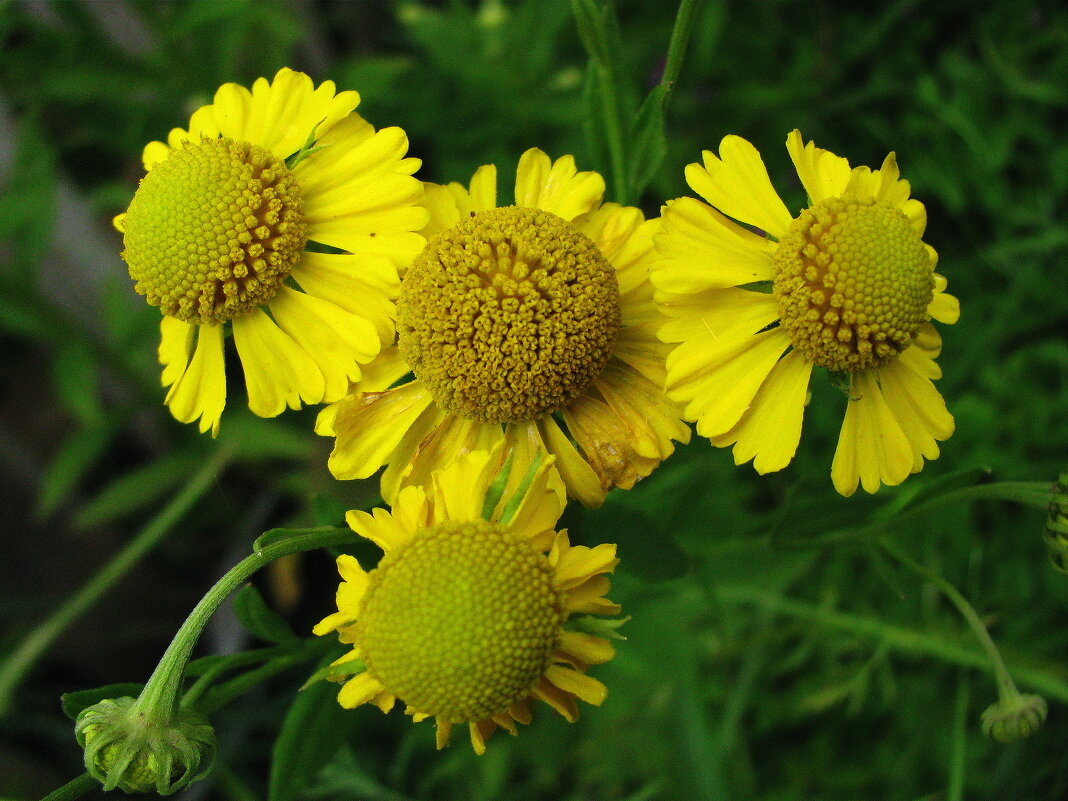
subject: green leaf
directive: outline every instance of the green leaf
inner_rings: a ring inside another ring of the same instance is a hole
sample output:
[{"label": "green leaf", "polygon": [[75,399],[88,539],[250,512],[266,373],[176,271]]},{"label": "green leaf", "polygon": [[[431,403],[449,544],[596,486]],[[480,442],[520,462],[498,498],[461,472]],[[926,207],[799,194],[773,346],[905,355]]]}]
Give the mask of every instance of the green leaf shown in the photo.
[{"label": "green leaf", "polygon": [[[938,478],[925,484],[917,481],[914,485],[906,485],[905,489],[894,499],[892,512],[896,512],[906,509],[955,490],[981,483],[988,478],[993,472],[991,468],[983,466],[974,466],[960,469]],[[907,490],[912,486],[912,491]]]},{"label": "green leaf", "polygon": [[234,597],[233,606],[235,614],[244,627],[252,634],[268,642],[279,643],[296,640],[296,636],[285,619],[267,605],[258,589],[250,583],[241,588]]},{"label": "green leaf", "polygon": [[46,471],[37,500],[37,510],[40,515],[46,516],[54,512],[89,471],[111,441],[115,425],[113,420],[106,424],[85,427],[75,432],[68,437]]},{"label": "green leaf", "polygon": [[96,425],[104,419],[104,412],[99,395],[98,377],[99,373],[98,365],[92,353],[82,340],[70,339],[60,344],[52,366],[52,375],[55,388],[66,409],[84,425]]},{"label": "green leaf", "polygon": [[668,88],[662,84],[653,88],[646,97],[629,127],[629,139],[631,150],[629,157],[631,172],[630,182],[633,195],[637,198],[655,176],[667,152],[667,144],[664,103]]},{"label": "green leaf", "polygon": [[61,704],[63,711],[71,720],[75,720],[83,710],[103,700],[125,697],[138,697],[145,685],[141,683],[117,683],[97,688],[66,693],[61,696]]},{"label": "green leaf", "polygon": [[125,474],[103,488],[74,516],[74,527],[82,529],[89,529],[134,513],[153,505],[183,483],[204,459],[200,453],[178,452],[169,454],[141,468]]},{"label": "green leaf", "polygon": [[332,757],[343,743],[347,741],[358,716],[338,706],[336,686],[322,682],[313,685],[296,696],[287,713],[272,752],[268,797],[269,801],[295,801]]}]

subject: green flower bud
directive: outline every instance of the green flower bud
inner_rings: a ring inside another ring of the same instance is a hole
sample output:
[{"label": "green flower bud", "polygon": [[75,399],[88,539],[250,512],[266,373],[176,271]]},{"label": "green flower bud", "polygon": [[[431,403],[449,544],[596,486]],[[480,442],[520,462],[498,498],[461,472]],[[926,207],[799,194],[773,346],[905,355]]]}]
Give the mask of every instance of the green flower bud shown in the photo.
[{"label": "green flower bud", "polygon": [[981,716],[981,725],[985,734],[1002,743],[1013,742],[1027,738],[1041,727],[1047,715],[1047,704],[1039,695],[1015,693],[1015,695],[1003,697],[986,709]]},{"label": "green flower bud", "polygon": [[1050,558],[1055,568],[1064,573],[1068,574],[1068,471],[1060,475],[1052,490],[1052,498],[1048,508],[1048,516],[1045,524],[1044,539],[1050,554]]},{"label": "green flower bud", "polygon": [[75,727],[75,737],[84,750],[84,763],[90,775],[102,782],[106,792],[117,788],[129,793],[155,792],[161,795],[171,795],[207,775],[213,765],[216,749],[214,730],[201,717],[191,712],[181,711],[169,722],[138,708],[137,699],[124,697],[105,700],[87,708],[79,714]]}]

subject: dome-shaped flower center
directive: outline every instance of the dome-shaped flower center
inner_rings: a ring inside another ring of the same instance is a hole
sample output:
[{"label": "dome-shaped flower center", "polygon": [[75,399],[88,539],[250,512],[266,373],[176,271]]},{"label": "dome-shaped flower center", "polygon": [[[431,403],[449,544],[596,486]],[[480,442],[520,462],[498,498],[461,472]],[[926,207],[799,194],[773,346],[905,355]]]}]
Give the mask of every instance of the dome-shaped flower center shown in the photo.
[{"label": "dome-shaped flower center", "polygon": [[482,521],[439,523],[385,556],[370,576],[356,626],[356,638],[372,676],[413,709],[453,723],[478,720],[501,712],[527,695],[549,664],[565,616],[548,561],[520,537],[501,526]]},{"label": "dome-shaped flower center", "polygon": [[608,362],[620,324],[619,291],[615,273],[594,242],[561,217],[537,209],[509,207],[479,212],[432,239],[410,268],[403,281],[398,310],[399,347],[415,375],[426,384],[440,407],[474,420],[502,422],[534,419],[568,404],[587,388]]},{"label": "dome-shaped flower center", "polygon": [[124,218],[124,256],[137,291],[166,314],[190,323],[219,324],[271,300],[301,255],[307,239],[301,190],[287,167],[262,147],[223,138],[190,143],[175,149],[143,178]]},{"label": "dome-shaped flower center", "polygon": [[907,347],[923,323],[929,319],[927,308],[932,299],[934,283],[931,259],[915,229],[900,210],[869,199],[841,197],[824,200],[802,212],[782,238],[774,255],[776,269],[773,291],[779,302],[781,324],[798,350],[814,363],[833,371],[860,371],[883,365]]}]

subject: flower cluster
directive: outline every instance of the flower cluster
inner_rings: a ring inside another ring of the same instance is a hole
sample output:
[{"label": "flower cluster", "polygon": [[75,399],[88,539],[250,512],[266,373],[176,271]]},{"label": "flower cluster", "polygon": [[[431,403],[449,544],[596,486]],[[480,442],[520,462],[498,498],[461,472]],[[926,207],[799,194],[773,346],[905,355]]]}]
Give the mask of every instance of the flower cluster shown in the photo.
[{"label": "flower cluster", "polygon": [[637,208],[604,202],[603,177],[532,148],[521,155],[510,196],[500,199],[496,167],[481,166],[466,185],[421,183],[403,130],[373,127],[355,112],[360,96],[287,69],[250,89],[227,83],[187,124],[144,148],[145,175],[126,213],[116,218],[134,288],[162,312],[159,353],[166,404],[175,418],[218,433],[234,359],[225,342],[231,334],[251,411],[266,418],[305,404],[322,404],[315,432],[335,439],[328,467],[339,480],[381,476],[381,494],[392,510],[349,511],[350,527],[385,553],[371,571],[346,554],[339,557],[338,611],[315,626],[315,634],[335,633],[351,650],[335,664],[342,707],[372,703],[386,713],[399,699],[413,719],[435,718],[438,748],[463,724],[478,754],[492,730],[528,723],[537,699],[574,721],[578,700],[600,705],[608,691],[587,671],[615,653],[589,615],[615,615],[620,608],[605,597],[616,561],[615,545],[575,546],[556,524],[569,498],[596,508],[613,488],[630,489],[697,432],[764,474],[787,467],[797,450],[813,369],[822,367],[844,391],[844,420],[830,474],[841,494],[898,484],[937,455],[954,424],[936,388],[940,337],[931,321],[953,323],[959,310],[923,237],[926,215],[890,154],[878,170],[856,167],[791,132],[786,145],[810,202],[795,216],[780,199],[754,146],[733,135],[684,171],[695,197],[670,199],[652,220]]}]

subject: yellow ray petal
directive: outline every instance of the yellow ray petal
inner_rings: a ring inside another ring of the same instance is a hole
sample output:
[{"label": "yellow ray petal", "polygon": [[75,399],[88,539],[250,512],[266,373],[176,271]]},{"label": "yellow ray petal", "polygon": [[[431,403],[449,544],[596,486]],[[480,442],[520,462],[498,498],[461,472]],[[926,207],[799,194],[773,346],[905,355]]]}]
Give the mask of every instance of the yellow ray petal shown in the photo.
[{"label": "yellow ray petal", "polygon": [[707,289],[728,287],[771,279],[773,243],[731,221],[714,209],[698,200],[686,197],[668,201],[664,209],[662,229],[655,237],[656,250],[662,258],[651,265],[651,281],[657,289],[670,294],[687,294]]},{"label": "yellow ray petal", "polygon": [[603,178],[596,172],[578,172],[573,157],[569,155],[561,157],[551,164],[548,155],[536,148],[527,151],[521,156],[517,169],[515,192],[516,206],[541,209],[570,221],[595,209],[601,201],[605,187]]},{"label": "yellow ray petal", "polygon": [[588,395],[583,395],[562,410],[562,416],[569,432],[580,448],[584,458],[597,474],[603,487],[608,488],[617,486],[627,489],[632,488],[637,480],[650,474],[660,462],[659,456],[647,457],[642,455],[634,448],[628,427],[608,405]]},{"label": "yellow ray petal", "polygon": [[372,700],[377,694],[385,689],[382,684],[368,673],[364,672],[347,681],[342,687],[338,695],[339,703],[342,707],[352,709]]},{"label": "yellow ray petal", "polygon": [[322,400],[331,403],[347,394],[350,381],[358,381],[361,376],[360,364],[368,362],[378,353],[380,342],[375,326],[363,317],[352,314],[329,302],[283,286],[268,306],[280,328],[311,355],[324,377],[325,389]]},{"label": "yellow ray petal", "polygon": [[260,307],[245,315],[236,318],[232,321],[234,340],[244,371],[250,409],[260,417],[274,417],[287,408],[300,409],[301,403],[314,404],[322,401],[326,387],[323,375],[312,356],[292,338],[280,329]]},{"label": "yellow ray petal", "polygon": [[598,575],[566,591],[568,610],[574,614],[617,615],[621,610],[620,605],[614,603],[603,596],[610,590],[610,581],[607,576]]},{"label": "yellow ray petal", "polygon": [[800,179],[813,205],[825,199],[842,195],[850,181],[851,171],[847,160],[821,148],[817,148],[813,142],[804,143],[800,131],[795,129],[788,136],[786,143],[787,149]]},{"label": "yellow ray petal", "polygon": [[380,483],[382,496],[387,502],[391,502],[405,485],[407,479],[412,471],[412,462],[422,445],[440,426],[449,415],[432,402],[411,425],[389,457],[386,467],[382,474]]},{"label": "yellow ray petal", "polygon": [[165,315],[161,319],[161,339],[158,351],[158,359],[163,368],[161,378],[162,386],[167,387],[179,380],[186,369],[192,353],[196,326]]},{"label": "yellow ray petal", "polygon": [[615,656],[615,649],[608,640],[588,633],[566,630],[561,633],[559,648],[571,656],[586,664],[601,664],[609,661]]},{"label": "yellow ray petal", "polygon": [[414,532],[428,523],[428,505],[426,495],[419,488],[408,488],[399,495],[392,512],[376,506],[371,513],[360,510],[351,510],[346,513],[346,523],[359,535],[377,544],[386,553],[399,547],[409,540]]},{"label": "yellow ray petal", "polygon": [[395,306],[393,300],[399,292],[400,279],[394,264],[386,257],[375,254],[346,255],[305,252],[290,275],[308,294],[330,302],[350,313],[367,319],[374,325],[382,344],[392,343],[394,332]]},{"label": "yellow ray petal", "polygon": [[911,369],[907,362],[897,359],[879,369],[879,379],[887,405],[908,439],[913,451],[912,473],[922,469],[924,459],[932,460],[939,456],[939,448],[936,441],[948,440],[954,430],[954,421],[947,409],[943,398],[930,380]]},{"label": "yellow ray petal", "polygon": [[946,324],[953,324],[958,321],[960,314],[960,306],[959,301],[956,297],[943,292],[936,292],[927,310],[928,314],[937,321]]},{"label": "yellow ray petal", "polygon": [[[661,304],[662,312],[670,319],[660,328],[659,337],[666,342],[683,342],[698,350],[699,361],[714,361],[716,353],[735,347],[740,342],[746,341],[779,318],[778,302],[773,295],[742,289],[730,288],[709,290],[670,300]],[[685,358],[681,352],[669,358],[669,369]],[[676,366],[674,372],[678,381],[680,366]]]},{"label": "yellow ray petal", "polygon": [[200,418],[199,429],[202,434],[209,431],[214,438],[218,433],[221,415],[226,402],[226,386],[223,343],[223,327],[219,325],[201,325],[197,327],[197,340],[196,349],[191,360],[180,377],[176,378],[165,398],[165,402],[176,419],[185,424]]},{"label": "yellow ray petal", "polygon": [[559,665],[551,665],[546,671],[545,676],[547,680],[560,689],[576,696],[585,702],[599,707],[607,699],[607,688],[603,683],[576,670]]},{"label": "yellow ray petal", "polygon": [[565,590],[574,588],[597,575],[612,572],[619,563],[614,544],[604,543],[591,548],[584,546],[571,546],[563,550],[555,567],[555,577],[554,582],[557,587]]},{"label": "yellow ray petal", "polygon": [[845,496],[853,495],[859,482],[866,492],[873,493],[883,484],[893,486],[901,483],[909,474],[913,465],[912,446],[888,407],[874,372],[853,374],[851,393],[832,466],[832,478],[836,491]]},{"label": "yellow ray petal", "polygon": [[550,415],[539,420],[537,425],[543,441],[548,451],[557,457],[555,464],[566,487],[569,495],[587,507],[594,508],[603,503],[607,488],[603,486],[596,472],[582,457],[561,430],[559,426]]},{"label": "yellow ray petal", "polygon": [[666,459],[674,450],[673,440],[685,443],[690,440],[690,428],[681,420],[682,410],[678,404],[668,398],[662,387],[617,362],[610,362],[596,382],[597,389],[613,411],[629,430],[631,444],[637,453],[648,458]]},{"label": "yellow ray petal", "polygon": [[453,724],[440,718],[436,718],[436,750],[442,750],[448,744]]},{"label": "yellow ray petal", "polygon": [[481,165],[474,174],[469,186],[469,205],[459,207],[462,213],[467,213],[493,209],[497,207],[497,172],[495,164]]},{"label": "yellow ray petal", "polygon": [[418,232],[428,240],[460,222],[461,214],[458,203],[458,195],[467,198],[467,190],[460,184],[446,186],[430,183],[424,183],[424,190],[423,203],[428,213],[428,223]]},{"label": "yellow ray petal", "polygon": [[396,388],[382,392],[350,395],[339,402],[334,423],[336,442],[327,464],[335,477],[344,479],[367,478],[389,461],[391,453],[399,445],[407,430],[434,400],[421,382],[413,381]]},{"label": "yellow ray petal", "polygon": [[753,458],[756,471],[761,474],[778,471],[787,466],[794,456],[800,438],[803,413],[813,364],[795,349],[777,362],[756,394],[747,412],[731,430],[712,439],[714,446],[724,447],[734,444],[733,452],[735,463],[740,465]]},{"label": "yellow ray petal", "polygon": [[765,166],[756,148],[746,140],[738,136],[728,135],[721,140],[719,157],[710,151],[703,151],[704,166],[693,164],[686,166],[685,173],[687,184],[710,204],[724,214],[740,222],[758,227],[779,239],[791,223],[791,216],[772,186]]},{"label": "yellow ray petal", "polygon": [[570,723],[574,723],[579,715],[574,695],[561,689],[543,677],[530,693],[532,697],[548,704],[559,713]]},{"label": "yellow ray petal", "polygon": [[[400,485],[410,484],[429,487],[433,471],[444,468],[471,453],[481,450],[490,451],[498,444],[503,442],[503,432],[500,423],[478,421],[450,414],[443,416],[436,428],[423,438],[408,461],[408,465],[399,476]],[[467,475],[468,493],[478,492],[473,483],[474,473]],[[449,499],[461,503],[456,493],[449,492]],[[481,511],[481,503],[479,500],[474,518],[478,517]],[[469,495],[468,500],[471,504],[476,502]]]}]

